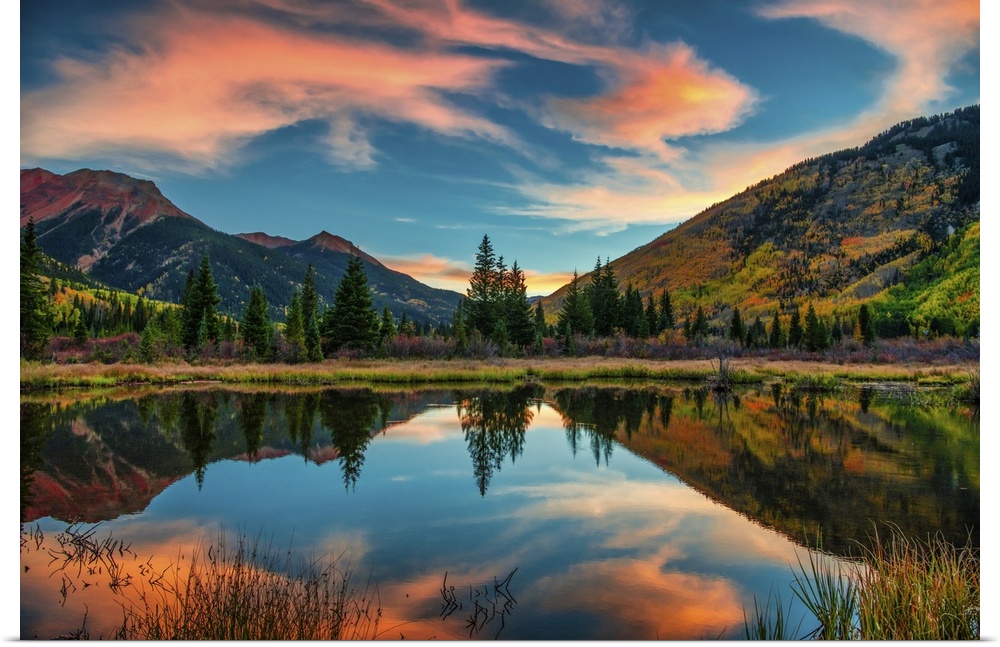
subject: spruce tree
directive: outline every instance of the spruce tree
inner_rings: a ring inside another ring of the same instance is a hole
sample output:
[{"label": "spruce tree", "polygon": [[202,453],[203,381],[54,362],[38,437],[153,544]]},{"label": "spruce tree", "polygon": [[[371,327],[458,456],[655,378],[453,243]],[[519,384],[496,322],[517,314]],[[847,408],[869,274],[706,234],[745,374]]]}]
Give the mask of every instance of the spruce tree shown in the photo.
[{"label": "spruce tree", "polygon": [[396,335],[396,327],[390,310],[388,306],[384,306],[383,308],[381,320],[379,327],[379,337],[380,341],[384,341],[390,339]]},{"label": "spruce tree", "polygon": [[477,330],[485,337],[489,338],[492,334],[498,316],[497,299],[497,261],[494,249],[487,235],[484,236],[477,250],[476,261],[466,296],[465,312],[467,320],[471,328]]},{"label": "spruce tree", "polygon": [[559,320],[558,326],[561,336],[569,343],[576,334],[589,336],[593,329],[593,316],[586,296],[580,288],[578,272],[574,271],[573,279],[570,284],[561,310],[558,316]]},{"label": "spruce tree", "polygon": [[264,291],[259,285],[254,285],[251,289],[250,296],[244,316],[240,326],[240,336],[246,347],[252,349],[256,358],[262,360],[268,359],[270,354],[271,330],[271,324],[268,305]]},{"label": "spruce tree", "polygon": [[647,298],[645,313],[647,324],[647,328],[648,336],[656,336],[660,333],[659,324],[659,319],[654,298],[652,293],[650,293]]},{"label": "spruce tree", "polygon": [[296,362],[301,361],[306,358],[305,339],[305,333],[303,323],[303,311],[299,291],[296,287],[292,293],[286,316],[285,339],[290,348],[290,356],[291,361]]},{"label": "spruce tree", "polygon": [[48,342],[51,328],[49,298],[40,276],[41,258],[42,252],[37,244],[34,220],[29,218],[21,241],[20,254],[20,357],[30,360],[40,359]]},{"label": "spruce tree", "polygon": [[730,326],[729,335],[730,339],[742,343],[746,333],[738,307],[734,306]]},{"label": "spruce tree", "polygon": [[333,307],[324,313],[322,336],[326,338],[329,351],[334,352],[342,348],[370,350],[379,342],[379,318],[373,307],[372,296],[361,259],[353,255],[348,263],[346,274],[338,285]]},{"label": "spruce tree", "polygon": [[827,342],[825,326],[822,325],[815,311],[813,304],[811,302],[806,313],[804,336],[803,340],[807,350],[811,352],[816,352],[825,350],[827,346]]},{"label": "spruce tree", "polygon": [[860,341],[867,347],[872,346],[875,336],[873,323],[869,308],[867,304],[862,304],[859,309],[857,321],[857,326],[858,330],[857,335]]},{"label": "spruce tree", "polygon": [[532,344],[535,339],[535,327],[528,298],[524,272],[519,268],[516,259],[507,275],[504,287],[504,319],[506,331],[511,344],[523,348]]},{"label": "spruce tree", "polygon": [[544,310],[540,299],[536,304],[534,311],[535,334],[537,339],[542,339],[547,336],[547,323],[546,325]]},{"label": "spruce tree", "polygon": [[675,327],[676,323],[670,296],[669,291],[664,289],[660,296],[659,309],[659,316],[658,327],[660,332],[665,331],[673,331]]},{"label": "spruce tree", "polygon": [[185,309],[185,348],[189,350],[199,349],[208,343],[218,341],[219,337],[219,324],[216,309],[220,301],[211,268],[209,257],[204,254],[197,275],[189,275],[189,282],[185,289],[184,301]]},{"label": "spruce tree", "polygon": [[323,361],[323,354],[321,346],[319,300],[315,285],[315,274],[312,264],[308,264],[302,291],[301,300],[305,348],[308,361],[313,362]]},{"label": "spruce tree", "polygon": [[788,346],[795,348],[799,348],[803,341],[803,331],[798,306],[795,306],[792,311],[789,328],[788,337]]},{"label": "spruce tree", "polygon": [[594,334],[599,337],[613,335],[615,327],[628,327],[623,314],[624,300],[619,293],[618,281],[610,262],[606,262],[603,267],[598,257],[592,276],[591,284],[584,290],[586,298],[589,303],[594,323]]},{"label": "spruce tree", "polygon": [[783,337],[780,319],[780,314],[778,310],[775,310],[772,320],[769,335],[768,344],[771,349],[777,349],[783,346]]}]

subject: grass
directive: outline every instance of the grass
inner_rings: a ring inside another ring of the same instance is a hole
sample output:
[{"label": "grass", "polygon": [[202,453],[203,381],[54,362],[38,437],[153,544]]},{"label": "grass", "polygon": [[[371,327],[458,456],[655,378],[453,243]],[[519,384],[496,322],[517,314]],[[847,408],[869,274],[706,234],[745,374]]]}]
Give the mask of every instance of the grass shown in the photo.
[{"label": "grass", "polygon": [[350,569],[342,570],[337,561],[295,564],[290,551],[283,557],[270,547],[241,537],[234,548],[227,548],[224,538],[208,550],[197,550],[188,569],[176,568],[171,582],[161,578],[161,584],[141,594],[137,604],[126,607],[120,638],[138,640],[355,640],[376,637],[381,610],[378,605],[378,592],[368,584],[362,591],[352,587]]},{"label": "grass", "polygon": [[[232,546],[223,533],[214,544],[196,546],[189,561],[180,556],[176,563],[158,571],[149,559],[136,570],[125,565],[137,557],[128,545],[109,536],[100,542],[95,537],[96,526],[88,529],[75,524],[57,536],[58,549],[48,549],[54,572],[71,574],[63,579],[63,601],[66,595],[67,581],[75,589],[73,573],[108,573],[108,586],[122,607],[123,621],[110,637],[128,640],[348,640],[376,638],[382,613],[377,590],[370,581],[361,589],[352,584],[352,568],[343,566],[340,558],[307,561],[255,539],[240,535]],[[22,543],[41,551],[44,539],[39,529],[25,534],[22,527]],[[85,616],[83,627],[68,637],[89,638]]]},{"label": "grass", "polygon": [[[802,638],[846,640],[967,640],[980,638],[980,579],[979,552],[968,543],[965,547],[956,547],[937,536],[922,540],[905,537],[897,528],[893,528],[883,542],[877,535],[870,548],[865,548],[860,561],[842,566],[823,566],[815,552],[810,552],[808,568],[801,563],[792,588],[818,624]],[[745,619],[745,634],[750,639],[790,639],[786,617],[778,599],[776,610],[771,609],[771,598],[762,608],[755,601],[754,617]]]},{"label": "grass", "polygon": [[[79,387],[108,387],[124,385],[165,385],[205,381],[236,384],[330,385],[370,384],[407,385],[477,383],[484,384],[513,384],[531,380],[556,382],[602,379],[687,380],[708,381],[719,374],[711,360],[649,360],[596,357],[556,359],[424,360],[332,360],[311,364],[190,365],[185,363],[141,364],[45,364],[21,362],[20,382],[21,390]],[[821,362],[733,358],[727,365],[729,384],[752,384],[776,377],[788,380],[798,380],[827,388],[836,381],[882,380],[915,382],[932,377],[950,380],[954,383],[967,382],[972,371],[978,371],[978,364],[959,364],[929,368],[923,364],[846,366]]]}]

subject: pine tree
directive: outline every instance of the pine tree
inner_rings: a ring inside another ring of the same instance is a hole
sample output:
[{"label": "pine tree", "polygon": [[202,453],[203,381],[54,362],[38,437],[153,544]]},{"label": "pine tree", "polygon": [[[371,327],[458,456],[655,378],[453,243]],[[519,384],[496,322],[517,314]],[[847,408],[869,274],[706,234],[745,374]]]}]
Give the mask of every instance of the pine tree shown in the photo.
[{"label": "pine tree", "polygon": [[647,324],[647,328],[648,336],[656,336],[660,333],[659,324],[659,319],[654,298],[651,292],[647,298],[645,313]]},{"label": "pine tree", "polygon": [[452,318],[452,335],[456,344],[456,351],[460,353],[465,352],[468,346],[468,331],[465,314],[465,299],[458,301],[457,306]]},{"label": "pine tree", "polygon": [[499,266],[493,247],[487,235],[484,235],[477,251],[473,274],[470,278],[470,286],[467,291],[465,308],[467,320],[471,328],[477,330],[486,338],[492,338],[495,326],[501,315],[501,307],[499,301],[500,286],[502,279],[498,274]]},{"label": "pine tree", "polygon": [[534,321],[536,338],[541,339],[547,336],[547,323],[546,325],[544,310],[540,299],[536,304],[534,311]]},{"label": "pine tree", "polygon": [[292,293],[286,316],[285,339],[290,348],[290,359],[294,362],[301,361],[306,358],[305,337],[305,333],[303,323],[303,311],[299,292],[296,287]]},{"label": "pine tree", "polygon": [[743,342],[746,333],[738,307],[734,306],[731,321],[729,335],[730,339],[739,342]]},{"label": "pine tree", "polygon": [[216,309],[220,301],[217,291],[217,286],[214,280],[208,255],[204,254],[197,275],[189,274],[189,282],[185,289],[184,301],[185,309],[185,348],[189,350],[199,349],[208,343],[217,341],[219,337],[219,324]]},{"label": "pine tree", "polygon": [[250,296],[244,316],[240,326],[240,336],[245,346],[253,350],[255,357],[261,360],[266,360],[270,357],[271,335],[271,324],[269,312],[269,308],[263,288],[255,284],[251,289]]},{"label": "pine tree", "polygon": [[815,311],[813,304],[811,302],[806,313],[804,336],[803,340],[807,350],[811,352],[818,352],[826,349],[828,344],[826,328],[821,323]]},{"label": "pine tree", "polygon": [[628,327],[623,313],[624,301],[619,293],[618,281],[610,262],[606,262],[603,267],[598,257],[592,276],[592,282],[584,291],[590,307],[594,324],[594,334],[600,337],[613,335],[615,327]]},{"label": "pine tree", "polygon": [[792,312],[790,322],[788,336],[788,343],[790,347],[798,348],[802,345],[804,332],[802,326],[798,307],[795,306]]},{"label": "pine tree", "polygon": [[665,331],[673,331],[675,327],[676,323],[670,296],[669,291],[665,289],[661,294],[659,306],[659,318],[658,327],[660,332]]},{"label": "pine tree", "polygon": [[396,335],[396,327],[390,310],[388,306],[384,306],[383,308],[381,320],[379,327],[379,337],[380,341],[384,341],[390,339]]},{"label": "pine tree", "polygon": [[873,323],[870,311],[867,304],[862,304],[859,309],[857,321],[857,335],[860,341],[867,347],[872,346],[875,336]]},{"label": "pine tree", "polygon": [[535,328],[530,305],[527,298],[527,291],[524,273],[519,267],[516,259],[507,275],[504,287],[504,318],[506,333],[511,343],[518,347],[524,348],[532,344],[535,339]]},{"label": "pine tree", "polygon": [[30,218],[25,228],[20,248],[20,357],[30,360],[39,360],[48,342],[51,328],[49,299],[40,276],[41,250],[37,244],[34,220]]},{"label": "pine tree", "polygon": [[775,349],[781,348],[783,345],[783,337],[779,311],[775,310],[772,320],[769,335],[768,344],[770,348]]},{"label": "pine tree", "polygon": [[307,360],[311,362],[318,362],[323,360],[323,354],[321,346],[319,300],[315,285],[315,274],[312,264],[308,264],[307,270],[304,281],[301,298],[304,338]]},{"label": "pine tree", "polygon": [[329,351],[334,352],[342,348],[370,350],[378,343],[379,325],[379,318],[373,307],[372,296],[362,262],[358,257],[354,256],[349,260],[346,273],[338,285],[333,307],[324,313],[322,335],[327,341]]},{"label": "pine tree", "polygon": [[578,273],[574,271],[573,279],[570,284],[561,310],[558,316],[559,320],[558,326],[561,336],[568,341],[572,339],[575,334],[589,336],[593,329],[593,316],[586,295],[580,290]]}]

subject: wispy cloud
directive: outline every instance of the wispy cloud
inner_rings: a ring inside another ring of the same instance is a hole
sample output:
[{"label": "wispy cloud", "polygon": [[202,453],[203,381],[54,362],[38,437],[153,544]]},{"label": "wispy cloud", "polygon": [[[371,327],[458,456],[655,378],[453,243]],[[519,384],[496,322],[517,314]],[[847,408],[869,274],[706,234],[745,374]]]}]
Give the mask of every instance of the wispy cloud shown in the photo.
[{"label": "wispy cloud", "polygon": [[483,138],[516,148],[516,137],[499,125],[449,102],[444,94],[459,92],[474,94],[488,87],[495,72],[508,64],[501,60],[425,50],[416,53],[390,44],[355,40],[327,33],[292,29],[238,15],[219,15],[184,7],[136,22],[132,47],[114,47],[98,60],[83,61],[64,58],[56,62],[60,83],[22,95],[21,156],[76,159],[95,154],[170,155],[191,169],[227,166],[242,144],[262,134],[309,119],[328,122],[330,159],[338,165],[365,168],[374,165],[377,154],[360,122],[363,117],[409,123],[446,136]]}]

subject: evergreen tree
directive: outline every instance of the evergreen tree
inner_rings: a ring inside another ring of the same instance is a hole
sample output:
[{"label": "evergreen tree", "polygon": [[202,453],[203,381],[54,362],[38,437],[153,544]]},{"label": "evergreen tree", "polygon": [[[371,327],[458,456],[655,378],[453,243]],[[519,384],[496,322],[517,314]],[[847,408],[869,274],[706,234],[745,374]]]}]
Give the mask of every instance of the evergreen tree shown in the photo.
[{"label": "evergreen tree", "polygon": [[499,300],[502,278],[499,273],[499,265],[492,244],[485,234],[477,250],[474,270],[470,280],[470,286],[467,291],[465,308],[467,320],[471,328],[477,330],[486,338],[492,338],[496,324],[500,318],[502,309]]},{"label": "evergreen tree", "polygon": [[286,316],[285,339],[290,348],[290,358],[294,363],[306,359],[305,332],[303,322],[303,311],[299,291],[296,287],[292,293]]},{"label": "evergreen tree", "polygon": [[82,347],[88,340],[90,338],[89,329],[84,321],[84,317],[82,315],[78,318],[73,330],[74,341],[77,345]]},{"label": "evergreen tree", "polygon": [[804,342],[807,350],[811,352],[818,352],[826,349],[828,344],[827,335],[827,331],[820,321],[815,311],[813,304],[810,302],[805,319]]},{"label": "evergreen tree", "polygon": [[742,343],[745,337],[745,332],[740,313],[738,307],[734,306],[730,325],[729,336],[730,339]]},{"label": "evergreen tree", "polygon": [[594,323],[594,334],[600,337],[612,336],[616,327],[626,327],[623,318],[623,301],[619,293],[618,282],[610,262],[606,262],[603,267],[598,257],[592,276],[592,282],[584,291],[587,300],[590,305],[591,312]]},{"label": "evergreen tree", "polygon": [[504,288],[504,320],[507,334],[511,343],[522,348],[531,345],[535,339],[535,326],[532,318],[531,307],[527,298],[527,291],[524,273],[519,267],[515,260],[507,276]]},{"label": "evergreen tree", "polygon": [[788,335],[788,343],[790,347],[799,348],[803,341],[803,331],[798,306],[796,305],[793,309],[791,316]]},{"label": "evergreen tree", "polygon": [[373,307],[372,296],[362,262],[358,257],[352,256],[348,263],[347,272],[338,285],[333,307],[324,313],[322,335],[327,341],[329,351],[334,352],[342,348],[370,350],[379,342],[379,318]]},{"label": "evergreen tree", "polygon": [[874,327],[870,311],[867,304],[862,304],[859,309],[857,320],[857,328],[856,337],[867,347],[871,347],[874,341]]},{"label": "evergreen tree", "polygon": [[323,360],[323,354],[321,346],[319,300],[315,285],[315,274],[312,264],[309,263],[303,285],[301,299],[304,339],[307,360],[311,362],[318,362]]},{"label": "evergreen tree", "polygon": [[676,323],[670,296],[669,291],[664,289],[660,296],[659,309],[659,315],[658,328],[660,332],[665,331],[673,331],[675,327]]},{"label": "evergreen tree", "polygon": [[769,335],[768,344],[770,348],[775,349],[781,348],[783,345],[783,336],[780,319],[780,315],[778,310],[775,310],[772,320]]},{"label": "evergreen tree", "polygon": [[246,347],[252,349],[256,358],[264,360],[269,359],[271,342],[271,324],[269,312],[269,308],[263,288],[255,284],[251,289],[249,301],[240,326],[240,336]]},{"label": "evergreen tree", "polygon": [[20,247],[20,357],[34,361],[40,358],[48,342],[51,328],[51,320],[49,301],[45,287],[40,277],[41,258],[42,253],[37,243],[33,217],[25,227]]},{"label": "evergreen tree", "polygon": [[217,341],[219,337],[219,325],[216,310],[220,300],[212,273],[209,257],[206,253],[202,258],[198,273],[193,278],[193,282],[185,286],[185,333],[184,344],[186,349],[190,350],[199,349],[208,343]]},{"label": "evergreen tree", "polygon": [[630,337],[642,338],[644,330],[648,338],[648,325],[647,325],[641,297],[637,289],[633,288],[631,284],[627,284],[623,300],[622,315],[621,321],[625,334]]},{"label": "evergreen tree", "polygon": [[842,325],[839,317],[835,317],[833,325],[831,328],[831,340],[833,344],[839,344],[842,340]]},{"label": "evergreen tree", "polygon": [[465,352],[468,346],[468,330],[466,322],[464,303],[465,305],[465,300],[460,300],[457,305],[452,320],[452,337],[455,339],[457,352]]},{"label": "evergreen tree", "polygon": [[538,300],[534,309],[534,320],[536,337],[540,339],[547,336],[548,327],[546,323],[544,311],[541,300]]},{"label": "evergreen tree", "polygon": [[154,318],[150,319],[142,331],[140,339],[139,354],[141,361],[145,363],[152,363],[158,360],[160,356],[158,345],[161,340],[161,332]]},{"label": "evergreen tree", "polygon": [[380,341],[384,341],[390,339],[396,335],[396,327],[390,310],[388,306],[384,306],[383,308],[381,320],[379,327],[379,337]]},{"label": "evergreen tree", "polygon": [[656,336],[660,333],[659,324],[659,319],[654,298],[651,292],[647,298],[645,313],[647,324],[647,328],[648,336]]},{"label": "evergreen tree", "polygon": [[562,308],[558,316],[558,326],[561,336],[568,341],[576,334],[589,336],[593,329],[593,316],[586,296],[579,286],[579,274],[575,271],[567,292]]},{"label": "evergreen tree", "polygon": [[685,331],[685,335],[689,343],[697,344],[705,340],[709,333],[708,320],[703,308],[700,304],[696,310],[693,320],[686,321]]}]

